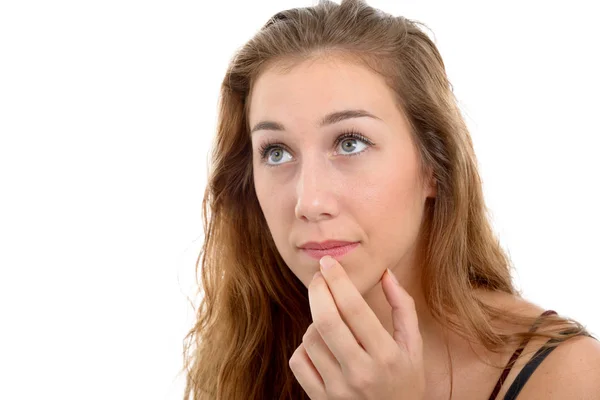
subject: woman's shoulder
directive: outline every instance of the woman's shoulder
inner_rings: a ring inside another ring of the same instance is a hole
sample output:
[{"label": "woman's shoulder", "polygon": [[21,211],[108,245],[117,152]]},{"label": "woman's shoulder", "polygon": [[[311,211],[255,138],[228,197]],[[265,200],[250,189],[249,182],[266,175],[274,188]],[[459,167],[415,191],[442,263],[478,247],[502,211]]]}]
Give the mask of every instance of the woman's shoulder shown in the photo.
[{"label": "woman's shoulder", "polygon": [[[532,338],[524,348],[521,356],[506,378],[497,398],[502,400],[517,377],[521,381],[524,377],[523,370],[527,365],[531,374],[518,395],[518,400],[537,399],[589,399],[600,400],[600,342],[594,338],[582,335],[573,337],[563,341],[545,355],[542,350],[548,339],[541,337]],[[546,309],[519,296],[505,293],[491,292],[479,292],[482,300],[529,317],[539,317]],[[540,357],[541,362],[535,363],[534,357]],[[531,364],[537,364],[534,369]]]},{"label": "woman's shoulder", "polygon": [[[548,354],[546,358],[537,366],[519,395],[519,399],[591,399],[600,400],[600,342],[589,336],[576,336],[562,342]],[[541,348],[543,344],[539,342],[533,345]]]}]

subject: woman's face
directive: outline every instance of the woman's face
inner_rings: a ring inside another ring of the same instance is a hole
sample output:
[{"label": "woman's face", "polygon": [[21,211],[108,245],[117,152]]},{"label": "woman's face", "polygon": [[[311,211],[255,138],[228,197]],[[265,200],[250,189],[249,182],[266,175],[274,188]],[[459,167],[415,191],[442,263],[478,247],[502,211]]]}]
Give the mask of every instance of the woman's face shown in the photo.
[{"label": "woman's face", "polygon": [[[318,254],[312,257],[299,247],[305,243],[332,240],[358,242],[351,252],[336,257],[362,294],[378,283],[386,268],[392,269],[401,280],[412,269],[415,245],[420,228],[426,198],[435,196],[434,186],[420,186],[417,153],[411,139],[407,122],[396,106],[393,93],[379,76],[363,66],[345,61],[328,59],[301,63],[289,72],[283,73],[269,68],[256,81],[253,89],[249,114],[253,153],[253,176],[257,197],[278,250],[293,273],[307,286],[318,268]],[[365,138],[349,137],[338,139],[346,132],[356,132]],[[349,110],[353,112],[330,118],[326,116]],[[263,157],[260,146],[270,145]]]}]

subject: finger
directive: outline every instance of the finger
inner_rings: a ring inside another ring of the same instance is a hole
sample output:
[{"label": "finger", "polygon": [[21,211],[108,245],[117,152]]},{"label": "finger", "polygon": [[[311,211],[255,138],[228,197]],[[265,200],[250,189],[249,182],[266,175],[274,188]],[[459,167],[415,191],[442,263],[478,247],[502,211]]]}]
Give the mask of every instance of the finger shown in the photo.
[{"label": "finger", "polygon": [[[344,322],[324,277],[320,276],[313,279],[308,288],[309,302],[314,325],[328,349],[339,364],[341,371],[346,371],[351,365],[360,363],[362,357],[366,356],[366,352],[360,345],[348,325]],[[323,371],[325,375],[329,371]],[[322,374],[324,378],[327,376]]]},{"label": "finger", "polygon": [[418,353],[422,352],[422,337],[420,333],[418,322],[418,318],[414,300],[409,294],[398,282],[392,272],[388,269],[384,275],[382,282],[383,290],[387,300],[392,307],[393,335],[394,340],[399,344],[405,346],[408,351]]},{"label": "finger", "polygon": [[333,384],[341,382],[343,379],[343,374],[339,363],[322,338],[314,323],[309,326],[303,338],[303,342],[302,345],[323,381],[325,388],[329,388]]},{"label": "finger", "polygon": [[296,379],[310,398],[314,400],[326,399],[326,393],[323,380],[313,364],[302,343],[296,350],[290,359],[289,365]]},{"label": "finger", "polygon": [[[334,263],[328,268],[321,267],[321,270],[336,306],[339,313],[355,338],[362,346],[366,352],[371,355],[378,354],[389,345],[390,337],[373,311],[366,302],[339,262],[330,256],[325,256],[320,260],[326,264],[330,262]],[[324,341],[329,345],[328,337],[323,336]],[[337,358],[336,349],[332,349]],[[318,301],[324,301],[320,297]]]}]

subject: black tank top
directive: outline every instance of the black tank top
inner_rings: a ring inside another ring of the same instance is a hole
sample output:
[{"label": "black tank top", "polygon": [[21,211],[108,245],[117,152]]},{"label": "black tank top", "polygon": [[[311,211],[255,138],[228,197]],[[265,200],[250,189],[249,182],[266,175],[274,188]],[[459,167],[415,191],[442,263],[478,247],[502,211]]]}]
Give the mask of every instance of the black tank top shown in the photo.
[{"label": "black tank top", "polygon": [[[547,348],[541,347],[528,362],[519,373],[508,390],[503,400],[515,400],[517,396],[535,370],[541,363],[556,347]],[[512,367],[512,364],[519,356],[528,342],[526,338],[513,354],[497,383],[489,399],[490,400],[495,400],[502,386]],[[536,330],[542,317],[552,314],[558,314],[552,310],[548,310],[540,315],[530,330],[531,333]],[[561,340],[552,339],[547,342],[550,343],[558,342]]]}]

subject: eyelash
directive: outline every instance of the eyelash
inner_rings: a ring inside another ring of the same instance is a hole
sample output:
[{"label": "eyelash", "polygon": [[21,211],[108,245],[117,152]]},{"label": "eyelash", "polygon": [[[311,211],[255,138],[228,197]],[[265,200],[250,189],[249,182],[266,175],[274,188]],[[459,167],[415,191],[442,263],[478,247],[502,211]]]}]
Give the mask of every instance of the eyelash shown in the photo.
[{"label": "eyelash", "polygon": [[[269,151],[275,148],[279,148],[284,149],[286,148],[284,144],[273,140],[272,141],[268,141],[261,145],[258,151],[264,164],[270,167],[276,167],[282,164],[269,164],[264,161],[268,155]],[[374,143],[355,130],[349,130],[341,133],[336,139],[334,145],[337,146],[345,139],[357,139],[373,147]],[[365,150],[357,153],[346,154],[343,156],[354,156],[362,154]]]}]

